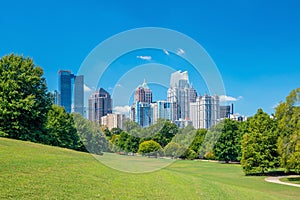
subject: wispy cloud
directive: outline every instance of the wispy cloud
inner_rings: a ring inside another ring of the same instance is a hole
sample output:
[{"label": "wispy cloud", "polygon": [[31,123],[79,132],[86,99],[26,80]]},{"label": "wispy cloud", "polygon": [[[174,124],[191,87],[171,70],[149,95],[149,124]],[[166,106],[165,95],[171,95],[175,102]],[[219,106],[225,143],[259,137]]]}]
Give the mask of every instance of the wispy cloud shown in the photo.
[{"label": "wispy cloud", "polygon": [[147,61],[151,61],[152,59],[152,57],[150,56],[137,56],[138,59],[146,60]]},{"label": "wispy cloud", "polygon": [[240,96],[236,98],[231,96],[221,95],[220,98],[220,102],[235,101],[236,101],[240,100],[244,97]]},{"label": "wispy cloud", "polygon": [[91,87],[90,89],[85,83],[84,86],[84,92],[90,92],[91,91]]},{"label": "wispy cloud", "polygon": [[113,108],[115,109],[113,109],[115,113],[117,113],[124,114],[128,116],[129,115],[130,107],[131,106],[126,105],[124,106],[117,106]]},{"label": "wispy cloud", "polygon": [[176,53],[178,54],[176,55],[181,55],[185,54],[185,51],[183,49],[179,48]]},{"label": "wispy cloud", "polygon": [[115,85],[115,87],[124,87],[124,86],[118,83],[118,84]]},{"label": "wispy cloud", "polygon": [[166,55],[170,55],[170,53],[165,49],[163,49],[163,51]]}]

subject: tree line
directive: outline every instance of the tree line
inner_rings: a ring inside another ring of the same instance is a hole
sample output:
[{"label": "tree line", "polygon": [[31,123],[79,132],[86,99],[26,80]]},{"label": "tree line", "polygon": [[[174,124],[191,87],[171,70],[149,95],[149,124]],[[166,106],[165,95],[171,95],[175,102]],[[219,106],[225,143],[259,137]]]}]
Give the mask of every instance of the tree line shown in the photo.
[{"label": "tree line", "polygon": [[300,88],[294,90],[286,97],[286,101],[281,103],[276,107],[274,115],[270,116],[261,109],[258,109],[257,113],[243,122],[239,122],[229,119],[225,119],[209,129],[200,129],[196,130],[191,126],[180,129],[174,124],[165,120],[159,120],[154,124],[146,128],[142,128],[134,122],[126,121],[124,130],[117,128],[110,130],[93,123],[76,113],[69,114],[61,107],[52,104],[53,98],[48,91],[42,68],[34,64],[32,59],[12,54],[0,58],[0,136],[36,142],[99,154],[104,151],[130,155],[138,154],[151,157],[165,156],[174,158],[189,159],[213,159],[226,162],[240,162],[245,174],[266,173],[270,170],[280,167],[287,171],[300,172],[300,109],[299,105],[300,97]]}]

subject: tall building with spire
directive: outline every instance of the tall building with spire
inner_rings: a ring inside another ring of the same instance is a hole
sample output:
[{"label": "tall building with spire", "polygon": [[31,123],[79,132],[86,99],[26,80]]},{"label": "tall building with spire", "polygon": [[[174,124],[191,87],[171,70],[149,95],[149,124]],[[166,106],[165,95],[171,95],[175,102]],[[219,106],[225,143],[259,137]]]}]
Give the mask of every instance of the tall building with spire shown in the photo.
[{"label": "tall building with spire", "polygon": [[187,71],[183,72],[179,71],[177,71],[173,73],[172,72],[170,82],[170,86],[168,90],[168,101],[171,102],[177,106],[174,106],[176,110],[173,110],[172,112],[174,116],[171,118],[187,120],[189,119],[190,109],[190,94],[191,88],[189,82],[188,73]]},{"label": "tall building with spire", "polygon": [[135,91],[134,97],[134,101],[144,102],[148,103],[152,103],[152,92],[148,86],[146,82],[146,80],[144,80],[143,84],[138,86]]},{"label": "tall building with spire", "polygon": [[133,121],[137,122],[140,126],[145,127],[146,127],[152,124],[153,122],[151,110],[152,97],[152,93],[151,89],[150,89],[147,84],[145,79],[143,83],[143,84],[138,86],[135,91],[134,98],[134,102],[130,110],[130,119]]}]

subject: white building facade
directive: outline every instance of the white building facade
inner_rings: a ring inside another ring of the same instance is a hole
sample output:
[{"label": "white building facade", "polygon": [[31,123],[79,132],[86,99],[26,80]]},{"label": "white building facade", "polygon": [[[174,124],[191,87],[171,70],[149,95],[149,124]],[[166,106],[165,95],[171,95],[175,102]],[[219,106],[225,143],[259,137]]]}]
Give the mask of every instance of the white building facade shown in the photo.
[{"label": "white building facade", "polygon": [[212,126],[217,124],[219,120],[220,116],[220,111],[219,98],[217,95],[213,96],[203,95],[205,96],[201,96],[197,97],[196,102],[191,102],[190,105],[190,118],[194,127],[194,128],[198,129],[203,128],[208,129]]}]

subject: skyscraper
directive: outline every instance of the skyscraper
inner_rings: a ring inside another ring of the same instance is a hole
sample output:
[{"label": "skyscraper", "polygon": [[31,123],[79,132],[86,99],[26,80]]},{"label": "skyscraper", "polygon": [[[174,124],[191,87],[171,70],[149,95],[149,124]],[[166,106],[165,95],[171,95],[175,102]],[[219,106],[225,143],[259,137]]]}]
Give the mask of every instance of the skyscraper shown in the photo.
[{"label": "skyscraper", "polygon": [[195,129],[203,128],[207,129],[214,125],[216,125],[220,117],[219,118],[220,113],[219,106],[219,98],[217,95],[213,96],[209,96],[205,94],[206,95],[197,97],[196,102],[191,102],[190,105],[190,117],[193,125]]},{"label": "skyscraper", "polygon": [[137,123],[142,127],[146,127],[151,125],[153,122],[151,108],[150,104],[146,102],[141,102],[137,101],[131,106],[130,115],[131,120]]},{"label": "skyscraper", "polygon": [[168,101],[176,104],[176,110],[172,110],[173,116],[174,114],[173,118],[178,119],[189,119],[190,105],[190,90],[191,88],[189,83],[188,72],[186,71],[184,72],[178,71],[171,74],[170,85],[169,89],[168,90]]},{"label": "skyscraper", "polygon": [[99,91],[95,92],[90,96],[88,101],[89,107],[89,120],[90,120],[94,122],[101,123],[101,118],[109,113],[112,113],[112,100],[110,94],[102,88],[100,88]]},{"label": "skyscraper", "polygon": [[152,101],[152,92],[150,88],[148,86],[145,80],[144,80],[143,84],[138,86],[135,91],[134,98],[134,102],[131,107],[130,112],[130,119],[133,121],[137,122],[140,126],[145,127],[151,125],[153,122],[151,110],[151,106],[150,105]]},{"label": "skyscraper", "polygon": [[196,102],[197,94],[196,90],[192,87],[190,89],[190,102]]},{"label": "skyscraper", "polygon": [[74,76],[74,112],[77,112],[81,114],[82,115],[84,115],[84,76],[82,75],[78,76]]},{"label": "skyscraper", "polygon": [[156,102],[151,104],[151,108],[152,112],[153,123],[157,121],[159,119],[166,119],[171,121],[175,121],[176,120],[171,117],[173,116],[172,113],[174,105],[174,103],[162,100],[160,100]]},{"label": "skyscraper", "polygon": [[73,75],[70,70],[61,70],[58,72],[59,76],[59,84],[60,102],[60,106],[64,107],[66,111],[66,112],[71,113],[72,97],[72,81]]},{"label": "skyscraper", "polygon": [[138,86],[135,91],[134,97],[134,101],[144,102],[148,103],[152,103],[152,92],[148,86],[146,82],[146,80],[144,80],[143,84]]},{"label": "skyscraper", "polygon": [[[59,92],[60,100],[58,105],[63,106],[68,113],[73,112],[71,111],[78,112],[83,115],[84,113],[84,79],[83,75],[77,76],[73,74],[70,70],[61,70],[58,72],[59,76]],[[72,102],[74,106],[74,109],[72,109]]]}]

